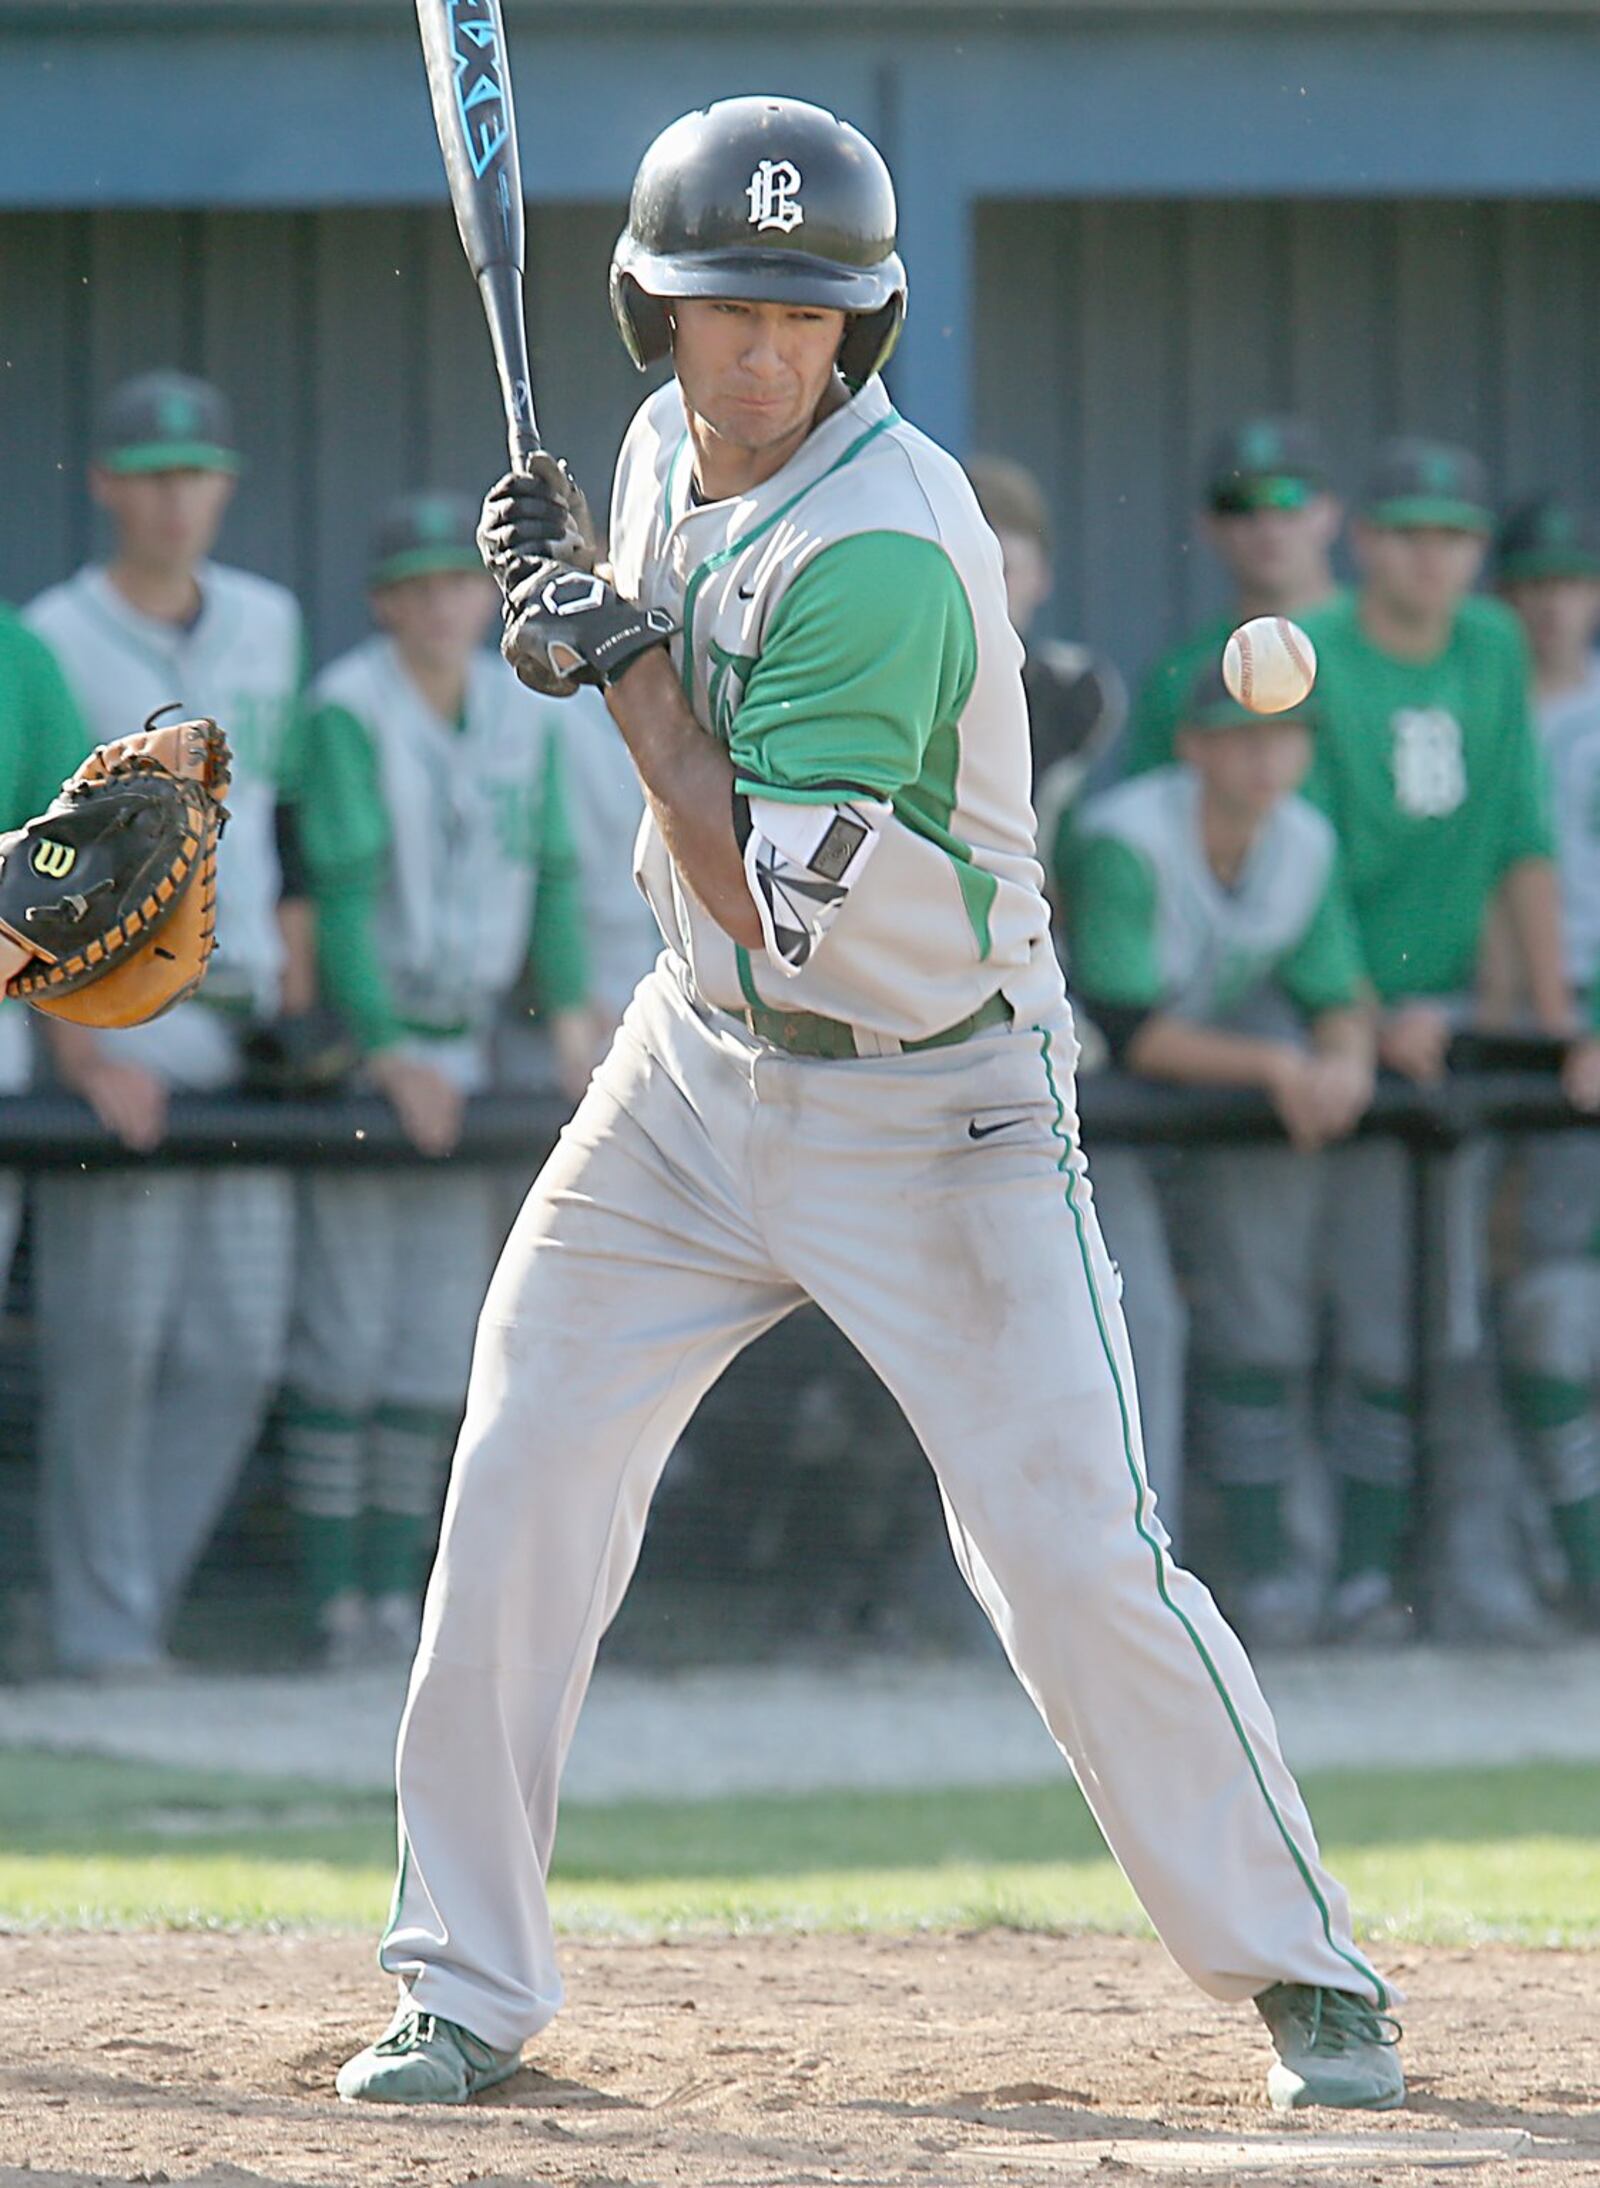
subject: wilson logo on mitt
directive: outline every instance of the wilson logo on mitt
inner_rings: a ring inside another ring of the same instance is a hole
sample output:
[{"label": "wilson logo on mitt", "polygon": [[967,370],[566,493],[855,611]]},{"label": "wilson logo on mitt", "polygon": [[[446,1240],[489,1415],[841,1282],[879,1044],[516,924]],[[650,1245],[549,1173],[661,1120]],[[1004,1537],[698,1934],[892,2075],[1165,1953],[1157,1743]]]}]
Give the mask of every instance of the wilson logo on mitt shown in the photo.
[{"label": "wilson logo on mitt", "polygon": [[34,847],[31,863],[36,873],[54,879],[64,878],[71,870],[76,860],[76,853],[72,846],[50,839],[43,839]]},{"label": "wilson logo on mitt", "polygon": [[216,849],[225,824],[230,755],[223,733],[209,718],[157,728],[153,715],[142,733],[96,748],[44,814],[0,839],[0,977],[6,992],[56,1016],[104,1029],[144,1023],[195,991],[216,942]]}]

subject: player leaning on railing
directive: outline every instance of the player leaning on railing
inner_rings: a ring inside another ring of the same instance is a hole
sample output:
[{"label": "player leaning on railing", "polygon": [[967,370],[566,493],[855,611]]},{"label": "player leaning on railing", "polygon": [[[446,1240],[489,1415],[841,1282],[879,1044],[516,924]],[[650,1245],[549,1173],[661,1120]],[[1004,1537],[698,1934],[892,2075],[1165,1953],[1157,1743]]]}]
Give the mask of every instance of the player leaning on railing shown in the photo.
[{"label": "player leaning on railing", "polygon": [[[1143,1149],[1097,1146],[1093,1165],[1100,1216],[1125,1281],[1125,1308],[1144,1394],[1149,1467],[1164,1500],[1184,1474],[1185,1324],[1192,1324],[1190,1444],[1218,1496],[1230,1581],[1229,1608],[1249,1646],[1304,1643],[1319,1622],[1316,1586],[1293,1557],[1284,1514],[1319,1332],[1316,1249],[1327,1175],[1315,1152],[1350,1135],[1371,1101],[1374,1077],[1373,1013],[1331,824],[1297,794],[1313,759],[1315,698],[1270,715],[1250,713],[1229,695],[1214,661],[1180,707],[1175,763],[1143,773],[1088,802],[1068,839],[1060,885],[1067,909],[1074,995],[1123,1065],[1138,1074],[1190,1086],[1257,1086],[1270,1096],[1291,1146]],[[1194,1275],[1185,1304],[1178,1270]]]},{"label": "player leaning on railing", "polygon": [[[88,1674],[160,1672],[171,1614],[253,1442],[278,1372],[289,1297],[293,1195],[289,1177],[264,1166],[238,1165],[41,1179],[34,1204],[48,1574],[54,1649],[63,1667]],[[143,374],[111,392],[97,425],[89,485],[112,530],[111,553],[33,600],[26,618],[56,653],[92,737],[108,742],[171,703],[222,723],[233,751],[229,833],[219,872],[218,948],[202,993],[151,1024],[109,1031],[53,1026],[49,1041],[59,1073],[121,1140],[143,1151],[159,1144],[172,1091],[218,1092],[241,1085],[251,1020],[273,1018],[292,995],[296,933],[284,920],[276,809],[292,757],[304,651],[299,608],[281,585],[210,559],[242,466],[228,403],[216,388],[173,371]],[[105,1340],[85,1357],[77,1335],[88,1322]],[[197,1295],[207,1299],[203,1329],[190,1310]]]},{"label": "player leaning on railing", "polygon": [[661,1466],[701,1395],[740,1348],[809,1296],[851,1337],[902,1403],[941,1482],[958,1559],[1173,1955],[1216,1998],[1258,2001],[1276,2042],[1275,2100],[1388,2107],[1404,2093],[1384,1984],[1360,1956],[1247,1659],[1202,1588],[1172,1562],[1144,1475],[1129,1347],[1074,1134],[1073,1039],[1034,852],[1020,647],[1007,622],[998,549],[957,463],[894,413],[879,375],[905,305],[890,178],[871,144],[834,116],[790,100],[747,98],[686,116],[646,153],[612,271],[615,316],[636,359],[671,357],[676,378],[642,406],[623,447],[612,506],[613,577],[590,574],[583,513],[556,465],[490,494],[483,536],[510,598],[506,654],[536,688],[599,680],[651,802],[642,869],[667,946],[522,1214],[489,1292],[398,1761],[403,1866],[381,1958],[402,1984],[395,2024],[339,2074],[347,2099],[455,2102],[508,2076],[562,1999],[545,1886],[562,1766],[603,1631],[626,1589]]},{"label": "player leaning on railing", "polygon": [[[418,1152],[433,1158],[454,1150],[468,1097],[491,1085],[496,1017],[529,961],[570,1100],[582,1091],[591,1062],[578,866],[566,819],[560,745],[552,720],[483,641],[497,602],[473,543],[475,508],[455,495],[404,495],[377,523],[368,594],[378,630],[321,672],[310,695],[300,833],[317,914],[322,987],[360,1043],[366,1080],[387,1095]],[[421,1163],[399,1177],[318,1172],[302,1185],[299,1266],[280,1420],[287,1492],[296,1517],[313,1648],[329,1668],[412,1651],[446,1462],[460,1414],[475,1321],[497,1244],[499,1181],[485,1166]]]},{"label": "player leaning on railing", "polygon": [[[1522,1264],[1505,1300],[1505,1337],[1512,1411],[1546,1491],[1571,1584],[1573,1610],[1583,1627],[1600,1633],[1600,1422],[1594,1403],[1594,1368],[1600,1329],[1600,1135],[1569,1132],[1537,1136],[1528,1142],[1520,1216]],[[1527,633],[1533,671],[1533,714],[1548,764],[1562,905],[1566,972],[1576,1008],[1589,1017],[1600,1000],[1600,657],[1600,529],[1592,515],[1552,495],[1511,510],[1501,528],[1495,564],[1500,587]],[[1600,1053],[1593,1053],[1576,1093],[1600,1096]]]},{"label": "player leaning on railing", "polygon": [[[1339,834],[1364,959],[1380,1000],[1379,1062],[1423,1086],[1442,1077],[1452,1030],[1468,1020],[1487,914],[1498,899],[1527,967],[1531,1012],[1540,1030],[1565,1039],[1581,1030],[1563,968],[1552,836],[1540,755],[1528,715],[1526,650],[1504,605],[1473,593],[1488,542],[1490,512],[1484,468],[1469,450],[1403,438],[1378,450],[1352,529],[1358,588],[1305,620],[1317,649],[1320,732],[1306,794],[1328,814]],[[1397,1577],[1408,1532],[1415,1466],[1417,1374],[1412,1354],[1412,1206],[1399,1144],[1372,1140],[1338,1151],[1327,1243],[1327,1287],[1333,1303],[1335,1369],[1327,1433],[1341,1493],[1340,1550],[1328,1621],[1334,1637],[1373,1641],[1403,1636],[1408,1616]],[[1442,1350],[1451,1367],[1431,1397],[1450,1417],[1429,1443],[1431,1501],[1416,1560],[1436,1600],[1436,1626],[1460,1638],[1528,1640],[1542,1628],[1516,1560],[1509,1450],[1496,1408],[1483,1319],[1491,1149],[1483,1140],[1450,1158],[1441,1186],[1446,1236],[1423,1247],[1447,1281]],[[1567,1063],[1569,1092],[1585,1095],[1594,1044],[1576,1042]]]}]

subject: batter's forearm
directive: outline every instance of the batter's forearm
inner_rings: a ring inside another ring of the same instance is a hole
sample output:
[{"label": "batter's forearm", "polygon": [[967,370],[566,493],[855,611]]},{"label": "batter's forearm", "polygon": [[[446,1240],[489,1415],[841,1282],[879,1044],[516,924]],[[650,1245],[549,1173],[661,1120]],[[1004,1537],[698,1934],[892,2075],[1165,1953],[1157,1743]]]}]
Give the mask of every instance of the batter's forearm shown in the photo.
[{"label": "batter's forearm", "polygon": [[734,772],[727,755],[698,723],[685,701],[669,656],[662,648],[642,656],[619,681],[606,689],[606,700],[636,766],[664,842],[678,872],[708,913],[736,943],[754,952],[763,949],[763,936],[733,823]]}]

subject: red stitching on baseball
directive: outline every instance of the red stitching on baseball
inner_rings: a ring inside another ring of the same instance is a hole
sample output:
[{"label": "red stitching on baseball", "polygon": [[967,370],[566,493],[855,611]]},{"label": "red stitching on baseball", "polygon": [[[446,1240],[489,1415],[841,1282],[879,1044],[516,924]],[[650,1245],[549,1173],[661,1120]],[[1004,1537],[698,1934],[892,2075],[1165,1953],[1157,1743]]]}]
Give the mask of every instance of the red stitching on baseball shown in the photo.
[{"label": "red stitching on baseball", "polygon": [[1297,626],[1287,619],[1281,617],[1276,620],[1279,634],[1291,659],[1309,684],[1314,681],[1315,671],[1313,665],[1297,642],[1302,636]]}]

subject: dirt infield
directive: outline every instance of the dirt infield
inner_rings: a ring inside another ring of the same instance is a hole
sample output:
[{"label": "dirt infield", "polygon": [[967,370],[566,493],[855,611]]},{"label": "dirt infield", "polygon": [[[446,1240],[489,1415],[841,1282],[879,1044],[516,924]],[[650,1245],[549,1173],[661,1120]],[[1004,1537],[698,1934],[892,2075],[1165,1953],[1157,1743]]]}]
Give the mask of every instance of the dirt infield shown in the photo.
[{"label": "dirt infield", "polygon": [[950,2184],[1063,2180],[1422,2183],[1465,2168],[1477,2182],[1575,2188],[1600,2179],[1600,1956],[1510,1950],[1406,1951],[1391,1964],[1408,1991],[1409,2109],[1378,2119],[1318,2114],[1277,2122],[1260,2094],[1268,2050],[1253,2013],[1221,2011],[1194,1994],[1155,1948],[1133,1941],[990,1934],[909,1939],[768,1937],[658,1944],[576,1944],[568,1951],[569,2005],[519,2077],[468,2111],[365,2113],[330,2097],[333,2067],[386,2016],[388,1994],[365,1939],[85,1935],[0,1940],[0,2179],[13,2183],[359,2183],[366,2188],[536,2182],[579,2188],[815,2183]]}]

